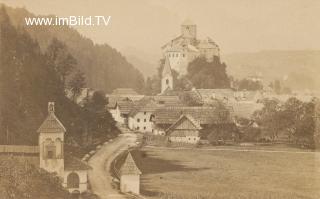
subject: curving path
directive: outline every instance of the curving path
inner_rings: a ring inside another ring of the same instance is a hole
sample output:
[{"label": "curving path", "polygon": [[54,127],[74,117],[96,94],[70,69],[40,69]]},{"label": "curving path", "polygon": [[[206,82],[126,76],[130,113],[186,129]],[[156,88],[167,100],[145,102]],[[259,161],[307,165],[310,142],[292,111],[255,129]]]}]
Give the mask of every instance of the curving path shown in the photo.
[{"label": "curving path", "polygon": [[113,188],[111,184],[113,178],[110,173],[110,166],[115,157],[119,154],[124,150],[127,150],[129,146],[135,145],[137,139],[137,135],[130,133],[122,134],[111,142],[103,145],[90,159],[88,163],[93,169],[89,171],[88,175],[91,187],[92,192],[98,195],[102,199],[123,199],[127,197],[120,193],[117,189]]}]

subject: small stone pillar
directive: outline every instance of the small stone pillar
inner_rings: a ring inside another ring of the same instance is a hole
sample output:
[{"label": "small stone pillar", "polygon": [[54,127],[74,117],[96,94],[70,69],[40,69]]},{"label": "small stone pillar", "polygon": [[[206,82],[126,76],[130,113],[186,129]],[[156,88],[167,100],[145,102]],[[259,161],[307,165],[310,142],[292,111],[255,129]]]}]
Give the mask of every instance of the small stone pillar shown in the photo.
[{"label": "small stone pillar", "polygon": [[136,194],[140,194],[140,178],[141,172],[135,163],[132,156],[130,152],[129,152],[124,163],[120,169],[120,191],[124,193],[126,193],[130,192]]}]

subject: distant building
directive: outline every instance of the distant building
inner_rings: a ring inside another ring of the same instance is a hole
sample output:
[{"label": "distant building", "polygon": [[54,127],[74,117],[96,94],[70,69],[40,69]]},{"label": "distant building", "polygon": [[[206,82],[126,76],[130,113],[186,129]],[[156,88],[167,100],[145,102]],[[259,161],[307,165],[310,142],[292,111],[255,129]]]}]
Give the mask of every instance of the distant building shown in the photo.
[{"label": "distant building", "polygon": [[[106,106],[108,110],[116,121],[120,123],[125,123],[124,118],[125,120],[125,115],[121,115],[119,108],[117,102],[127,102],[129,103],[137,101],[143,98],[145,96],[139,94],[131,88],[117,88],[110,94],[106,94],[107,104],[107,106]],[[124,113],[122,114],[126,114],[128,113]]]},{"label": "distant building", "polygon": [[140,178],[141,172],[135,163],[133,158],[130,152],[129,152],[124,163],[120,169],[120,188],[121,192],[125,193],[129,193],[130,192],[135,194],[139,194],[140,192]]},{"label": "distant building", "polygon": [[66,131],[65,127],[63,125],[55,115],[55,108],[53,102],[49,102],[48,107],[48,115],[47,117],[38,130],[39,136],[39,146],[40,164],[40,168],[52,173],[56,173],[60,177],[63,179],[63,186],[67,188],[71,193],[82,193],[88,189],[88,180],[87,173],[90,168],[87,164],[73,157],[65,157],[64,152],[64,135]]},{"label": "distant building", "polygon": [[220,51],[219,47],[212,39],[208,37],[203,40],[197,40],[197,26],[193,22],[189,20],[185,20],[181,25],[181,35],[173,39],[162,47],[163,56],[168,58],[172,69],[176,70],[180,74],[186,74],[188,64],[196,58],[202,56],[206,58],[208,62],[212,62],[215,58],[220,58]]}]

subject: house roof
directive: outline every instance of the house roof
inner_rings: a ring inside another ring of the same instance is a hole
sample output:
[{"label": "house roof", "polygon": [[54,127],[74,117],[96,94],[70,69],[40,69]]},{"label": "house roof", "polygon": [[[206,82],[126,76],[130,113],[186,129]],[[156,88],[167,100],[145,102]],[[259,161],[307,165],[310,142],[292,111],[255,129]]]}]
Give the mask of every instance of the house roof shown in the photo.
[{"label": "house roof", "polygon": [[118,100],[117,105],[119,108],[121,113],[124,114],[129,114],[135,107],[136,106],[134,102],[130,100],[122,100],[124,101],[119,101]]},{"label": "house roof", "polygon": [[45,120],[41,125],[37,131],[37,132],[42,133],[61,133],[61,132],[65,133],[66,131],[65,127],[63,125],[55,115],[53,112],[51,114],[50,112]]},{"label": "house roof", "polygon": [[166,106],[183,106],[181,101],[178,95],[155,95],[157,96],[153,96],[154,100],[159,104],[162,104]]},{"label": "house roof", "polygon": [[133,117],[134,116],[138,113],[141,112],[153,112],[158,108],[161,106],[155,102],[153,98],[147,97],[146,97],[138,101],[137,101],[134,107],[130,112],[129,115]]},{"label": "house roof", "polygon": [[120,175],[140,175],[141,173],[141,172],[134,161],[134,160],[130,152],[129,152],[126,158],[124,163],[123,164],[120,169]]},{"label": "house roof", "polygon": [[64,169],[67,171],[85,170],[89,170],[92,169],[89,165],[82,161],[70,155],[66,155],[68,156],[65,156],[64,161],[65,159],[64,164]]},{"label": "house roof", "polygon": [[172,124],[176,122],[180,117],[182,114],[189,115],[193,118],[197,120],[201,125],[204,124],[210,124],[226,122],[228,123],[232,123],[232,117],[230,113],[230,111],[218,111],[217,108],[213,107],[204,107],[200,106],[202,107],[165,107],[157,109],[154,114],[155,116],[153,121],[157,124]]},{"label": "house roof", "polygon": [[139,95],[134,89],[130,88],[118,88],[114,90],[113,91],[111,95]]},{"label": "house roof", "polygon": [[201,127],[199,122],[195,120],[192,116],[186,114],[182,114],[179,119],[166,130],[166,132],[169,132],[173,130],[180,125],[183,121],[187,120],[188,121],[193,125],[194,129],[199,130],[203,128]]}]

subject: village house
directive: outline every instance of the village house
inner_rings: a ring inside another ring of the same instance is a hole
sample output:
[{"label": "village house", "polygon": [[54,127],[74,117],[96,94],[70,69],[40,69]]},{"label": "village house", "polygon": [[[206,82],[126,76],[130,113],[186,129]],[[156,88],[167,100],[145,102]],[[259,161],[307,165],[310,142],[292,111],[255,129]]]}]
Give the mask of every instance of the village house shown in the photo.
[{"label": "village house", "polygon": [[107,105],[106,107],[116,121],[122,123],[124,122],[122,118],[120,116],[116,106],[118,101],[133,101],[131,102],[137,101],[143,98],[145,96],[139,94],[131,88],[117,88],[110,94],[106,94]]},{"label": "village house", "polygon": [[[220,110],[214,107],[207,107],[202,106],[198,107],[166,107],[160,108],[155,111],[154,116],[152,120],[154,129],[153,134],[158,135],[168,136],[168,139],[173,142],[197,143],[201,139],[205,132],[210,131],[219,126],[223,124],[230,127],[231,130],[234,126],[233,115],[230,110]],[[230,135],[232,132],[230,129]],[[207,139],[204,136],[203,139]]]},{"label": "village house", "polygon": [[166,129],[165,133],[168,137],[169,141],[174,142],[178,142],[195,144],[199,142],[200,140],[200,131],[202,128],[199,123],[199,122],[195,120],[192,116],[182,114],[178,120],[167,129]]},{"label": "village house", "polygon": [[40,168],[52,173],[56,173],[63,181],[62,185],[68,189],[70,193],[82,193],[88,189],[88,176],[87,178],[88,170],[92,168],[80,160],[70,156],[65,156],[64,149],[64,140],[66,129],[56,116],[55,111],[54,102],[49,102],[48,107],[48,116],[38,129],[39,137],[39,146]]},{"label": "village house", "polygon": [[156,101],[152,98],[147,98],[138,102],[140,103],[135,106],[129,113],[128,125],[129,129],[134,130],[145,133],[147,132],[151,132],[153,131],[152,124],[153,124],[151,120],[154,112],[160,105],[156,103]]}]

